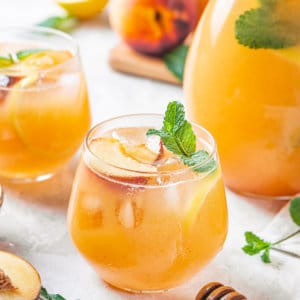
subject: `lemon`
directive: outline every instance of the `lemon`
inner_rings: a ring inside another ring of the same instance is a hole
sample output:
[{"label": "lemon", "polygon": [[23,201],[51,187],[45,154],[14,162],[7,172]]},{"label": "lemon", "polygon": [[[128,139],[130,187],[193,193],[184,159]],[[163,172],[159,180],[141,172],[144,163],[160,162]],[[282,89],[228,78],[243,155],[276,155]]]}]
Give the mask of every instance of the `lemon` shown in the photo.
[{"label": "lemon", "polygon": [[201,185],[200,183],[199,188],[194,198],[187,202],[188,203],[187,207],[184,212],[183,219],[183,229],[188,233],[195,223],[198,216],[200,210],[208,194],[213,188],[214,187],[221,176],[221,172],[220,168],[217,168],[214,172],[208,175],[201,180]]},{"label": "lemon", "polygon": [[279,55],[282,58],[290,62],[291,63],[295,64],[300,65],[300,46],[296,47],[293,47],[284,49],[274,50],[275,54]]},{"label": "lemon", "polygon": [[56,0],[57,4],[61,6],[63,8],[71,15],[76,17],[80,19],[85,19],[90,18],[95,16],[103,10],[108,1],[109,0]]}]

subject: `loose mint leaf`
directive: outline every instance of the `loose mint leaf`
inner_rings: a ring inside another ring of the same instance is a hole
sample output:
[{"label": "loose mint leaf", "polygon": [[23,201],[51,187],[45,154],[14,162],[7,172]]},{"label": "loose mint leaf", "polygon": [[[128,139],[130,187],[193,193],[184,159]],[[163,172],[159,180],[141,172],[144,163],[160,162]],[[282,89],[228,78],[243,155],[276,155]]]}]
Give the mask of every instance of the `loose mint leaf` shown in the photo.
[{"label": "loose mint leaf", "polygon": [[265,241],[253,233],[248,231],[249,232],[245,232],[245,238],[247,243],[242,249],[246,254],[251,255],[251,256],[259,253],[263,250],[266,250],[270,248],[271,247],[271,243]]},{"label": "loose mint leaf", "polygon": [[75,29],[79,23],[77,18],[74,17],[69,15],[65,15],[67,16],[56,16],[50,17],[44,20],[37,24],[38,25],[44,27],[52,28],[66,32],[69,32]]},{"label": "loose mint leaf", "polygon": [[261,256],[262,261],[265,263],[271,263],[269,252],[270,250],[268,247],[263,253]]},{"label": "loose mint leaf", "polygon": [[8,67],[13,64],[14,64],[14,62],[11,57],[0,56],[0,68]]},{"label": "loose mint leaf", "polygon": [[45,288],[43,287],[42,286],[40,293],[40,300],[66,300],[65,298],[58,294],[49,294]]},{"label": "loose mint leaf", "polygon": [[172,133],[176,132],[183,124],[185,120],[185,116],[184,107],[180,102],[174,101],[168,104],[164,119],[163,126],[162,130]]},{"label": "loose mint leaf", "polygon": [[185,118],[184,106],[180,103],[176,101],[170,102],[165,113],[163,126],[160,130],[154,129],[150,129],[147,131],[147,135],[158,135],[161,139],[164,145],[167,149],[175,154],[179,155],[183,163],[188,166],[196,166],[193,171],[200,172],[206,172],[216,168],[216,161],[213,159],[209,160],[206,164],[199,166],[203,161],[207,160],[209,155],[206,151],[202,150],[196,152],[196,137],[193,131],[192,126]]},{"label": "loose mint leaf", "polygon": [[186,59],[189,47],[186,45],[181,45],[165,55],[163,59],[167,67],[171,72],[178,79],[182,82],[183,81],[184,69]]},{"label": "loose mint leaf", "polygon": [[259,48],[265,48],[278,49],[290,47],[297,44],[299,38],[298,34],[291,29],[291,25],[286,21],[275,18],[273,14],[271,9],[265,5],[260,8],[247,11],[237,19],[235,26],[235,36],[239,43],[250,48],[258,49]]},{"label": "loose mint leaf", "polygon": [[298,224],[296,225],[300,226],[300,197],[299,197],[292,199],[290,205],[289,210],[291,217],[295,224]]},{"label": "loose mint leaf", "polygon": [[16,55],[19,60],[23,60],[32,55],[33,54],[45,51],[45,49],[25,49],[27,50],[22,50],[17,52]]}]

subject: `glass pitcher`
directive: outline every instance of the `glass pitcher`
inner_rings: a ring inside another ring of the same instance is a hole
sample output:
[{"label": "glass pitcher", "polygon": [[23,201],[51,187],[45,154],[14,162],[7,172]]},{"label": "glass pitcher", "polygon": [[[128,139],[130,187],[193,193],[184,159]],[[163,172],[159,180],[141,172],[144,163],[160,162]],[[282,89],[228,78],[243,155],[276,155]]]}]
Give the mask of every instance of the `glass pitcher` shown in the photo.
[{"label": "glass pitcher", "polygon": [[213,0],[209,3],[196,31],[188,57],[185,70],[184,87],[187,108],[190,119],[199,123],[210,130],[217,141],[226,184],[231,189],[240,193],[275,198],[286,198],[300,191],[300,21],[300,0]]}]

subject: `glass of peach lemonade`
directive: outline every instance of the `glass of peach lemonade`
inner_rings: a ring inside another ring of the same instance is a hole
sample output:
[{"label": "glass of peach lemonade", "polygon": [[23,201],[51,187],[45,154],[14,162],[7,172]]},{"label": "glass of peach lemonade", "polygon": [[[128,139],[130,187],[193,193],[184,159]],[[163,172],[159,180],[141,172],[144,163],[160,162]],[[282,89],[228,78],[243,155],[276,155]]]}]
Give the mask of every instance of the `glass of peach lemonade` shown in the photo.
[{"label": "glass of peach lemonade", "polygon": [[[227,231],[227,209],[221,173],[214,140],[210,134],[203,128],[194,124],[190,126],[195,134],[196,152],[187,159],[198,155],[200,159],[190,164],[181,160],[179,155],[173,153],[170,149],[176,152],[174,148],[166,147],[159,136],[146,134],[149,128],[159,128],[163,122],[163,116],[148,114],[122,116],[102,122],[90,130],[85,140],[82,156],[76,174],[68,212],[68,221],[71,237],[80,252],[96,270],[104,281],[117,288],[133,292],[161,291],[177,286],[190,278],[221,250]],[[189,132],[177,140],[177,145],[182,146],[188,140]],[[184,132],[175,125],[171,130]],[[165,116],[164,127],[168,127]],[[168,109],[175,103],[169,104]]]},{"label": "glass of peach lemonade", "polygon": [[5,28],[0,30],[0,178],[8,180],[36,180],[48,177],[69,160],[74,155],[90,125],[90,116],[87,91],[85,82],[81,67],[77,46],[74,40],[64,33],[55,30],[36,27],[17,28]]},{"label": "glass of peach lemonade", "polygon": [[225,182],[232,190],[240,193],[279,199],[289,198],[300,192],[300,14],[300,0],[211,0],[197,28],[189,53],[185,70],[184,87],[189,117],[207,128],[214,136],[218,144]]}]

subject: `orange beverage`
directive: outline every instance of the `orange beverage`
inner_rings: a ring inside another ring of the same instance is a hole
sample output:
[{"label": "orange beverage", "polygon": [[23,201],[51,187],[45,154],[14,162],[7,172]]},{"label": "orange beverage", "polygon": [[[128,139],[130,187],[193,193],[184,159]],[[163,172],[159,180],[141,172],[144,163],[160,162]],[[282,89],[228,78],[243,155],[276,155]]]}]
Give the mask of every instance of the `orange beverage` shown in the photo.
[{"label": "orange beverage", "polygon": [[132,115],[112,119],[99,124],[89,132],[85,142],[81,161],[78,167],[74,182],[68,213],[69,231],[74,242],[80,252],[98,272],[101,278],[113,286],[130,291],[160,291],[176,286],[189,279],[221,250],[227,231],[227,210],[223,184],[219,165],[213,138],[202,128],[194,125],[198,141],[198,148],[208,150],[209,157],[202,166],[215,161],[214,169],[198,173],[183,165],[176,156],[167,150],[161,143],[159,137],[146,137],[146,132],[149,127],[156,128],[162,124],[162,117],[158,115]]},{"label": "orange beverage", "polygon": [[87,90],[80,64],[77,46],[70,36],[54,30],[37,28],[15,28],[3,30],[0,34],[0,178],[19,180],[39,179],[54,172],[74,155],[90,125],[90,117]]},{"label": "orange beverage", "polygon": [[[274,198],[285,198],[300,192],[300,39],[299,21],[300,17],[300,1],[290,0],[267,1],[249,0],[212,0],[208,5],[204,16],[198,26],[188,57],[185,72],[184,84],[188,113],[191,119],[200,123],[212,132],[218,144],[225,182],[230,188],[238,192]],[[262,20],[256,30],[251,30],[258,22],[248,22],[244,29],[251,41],[251,34],[257,34],[264,29],[262,39],[267,38],[264,45],[259,45],[262,41],[258,39],[247,46],[239,42],[235,35],[239,34],[237,20],[243,21],[248,17],[258,13],[267,15],[269,19]],[[294,40],[288,40],[292,33]],[[276,47],[284,49],[272,49]]]}]

